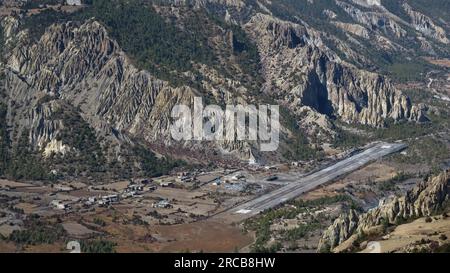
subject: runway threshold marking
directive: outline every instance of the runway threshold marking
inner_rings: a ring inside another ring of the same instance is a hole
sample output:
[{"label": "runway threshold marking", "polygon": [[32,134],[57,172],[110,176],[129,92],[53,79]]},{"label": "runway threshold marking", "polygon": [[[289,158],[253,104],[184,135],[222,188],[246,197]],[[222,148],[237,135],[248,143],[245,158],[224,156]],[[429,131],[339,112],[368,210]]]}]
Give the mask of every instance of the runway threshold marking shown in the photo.
[{"label": "runway threshold marking", "polygon": [[242,209],[235,212],[238,214],[247,214],[251,212],[251,210]]}]

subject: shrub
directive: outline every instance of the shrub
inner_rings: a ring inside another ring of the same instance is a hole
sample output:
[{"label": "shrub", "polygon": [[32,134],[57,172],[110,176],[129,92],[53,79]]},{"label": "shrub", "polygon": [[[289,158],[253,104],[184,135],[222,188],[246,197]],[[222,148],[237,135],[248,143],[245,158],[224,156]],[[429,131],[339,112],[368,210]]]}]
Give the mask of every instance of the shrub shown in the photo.
[{"label": "shrub", "polygon": [[22,230],[16,230],[11,233],[8,239],[13,242],[19,244],[28,245],[51,244],[55,243],[56,241],[61,240],[66,237],[66,232],[61,224],[51,225],[37,219],[31,219],[26,224],[26,229]]},{"label": "shrub", "polygon": [[81,252],[84,253],[114,253],[116,249],[114,249],[117,244],[113,242],[105,240],[83,240],[85,241],[81,241]]}]

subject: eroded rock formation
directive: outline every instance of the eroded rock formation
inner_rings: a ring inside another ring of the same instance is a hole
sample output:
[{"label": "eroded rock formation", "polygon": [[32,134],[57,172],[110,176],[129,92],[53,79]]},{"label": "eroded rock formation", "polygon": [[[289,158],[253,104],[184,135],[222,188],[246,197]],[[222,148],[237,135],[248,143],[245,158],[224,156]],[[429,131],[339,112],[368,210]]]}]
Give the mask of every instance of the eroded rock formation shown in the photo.
[{"label": "eroded rock formation", "polygon": [[379,206],[367,212],[360,215],[353,210],[346,214],[341,215],[329,228],[325,230],[318,246],[318,250],[322,250],[325,248],[334,248],[348,239],[354,234],[360,234],[368,231],[376,226],[385,225],[395,225],[402,222],[420,217],[432,215],[444,209],[449,199],[450,181],[450,173],[447,171],[440,174],[420,183],[414,188],[407,192],[405,196],[395,197],[392,200],[381,202]]}]

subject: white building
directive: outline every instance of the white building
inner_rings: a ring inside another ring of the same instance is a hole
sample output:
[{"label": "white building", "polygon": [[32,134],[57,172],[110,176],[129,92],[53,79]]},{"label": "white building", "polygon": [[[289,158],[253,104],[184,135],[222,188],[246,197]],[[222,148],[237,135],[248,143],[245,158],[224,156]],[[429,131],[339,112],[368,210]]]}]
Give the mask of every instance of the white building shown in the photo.
[{"label": "white building", "polygon": [[154,208],[171,208],[172,206],[169,202],[168,200],[162,200],[156,203],[153,203],[152,206]]},{"label": "white building", "polygon": [[161,187],[172,187],[173,186],[173,182],[163,182],[159,185],[161,185]]},{"label": "white building", "polygon": [[144,186],[143,185],[135,184],[130,184],[132,185],[128,185],[127,190],[130,191],[142,191],[144,190]]},{"label": "white building", "polygon": [[66,0],[66,3],[67,5],[78,6],[82,5],[81,0]]},{"label": "white building", "polygon": [[103,196],[98,202],[99,205],[110,205],[110,204],[119,202],[119,196],[117,195],[109,195],[107,196]]},{"label": "white building", "polygon": [[64,203],[60,200],[54,200],[52,201],[51,201],[50,205],[56,209],[63,210],[70,208],[69,205]]}]

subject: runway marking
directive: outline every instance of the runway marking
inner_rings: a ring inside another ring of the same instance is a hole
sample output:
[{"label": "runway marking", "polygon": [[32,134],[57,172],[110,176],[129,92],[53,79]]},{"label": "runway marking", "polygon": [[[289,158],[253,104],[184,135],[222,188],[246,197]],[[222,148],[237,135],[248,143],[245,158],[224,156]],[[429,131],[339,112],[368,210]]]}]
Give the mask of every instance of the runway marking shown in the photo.
[{"label": "runway marking", "polygon": [[251,212],[251,210],[243,209],[238,210],[236,213],[241,214],[247,214]]},{"label": "runway marking", "polygon": [[296,183],[289,183],[285,186],[240,205],[233,210],[239,214],[259,213],[264,210],[285,202],[298,196],[305,192],[313,189],[338,177],[352,172],[372,161],[387,155],[397,152],[407,146],[403,144],[393,144],[381,143],[376,146],[368,149],[358,154],[352,156],[316,172],[306,176],[302,176]]}]

